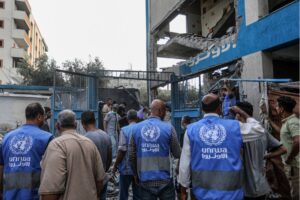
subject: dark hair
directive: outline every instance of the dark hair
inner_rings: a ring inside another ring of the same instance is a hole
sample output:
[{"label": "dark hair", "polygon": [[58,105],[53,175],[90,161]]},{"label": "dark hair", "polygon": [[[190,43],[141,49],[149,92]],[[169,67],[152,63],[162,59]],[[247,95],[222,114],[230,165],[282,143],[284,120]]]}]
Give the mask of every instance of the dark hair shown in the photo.
[{"label": "dark hair", "polygon": [[220,106],[221,102],[219,98],[216,99],[208,104],[205,104],[203,101],[201,102],[202,106],[202,110],[207,113],[209,112],[213,112],[216,111],[219,106]]},{"label": "dark hair", "polygon": [[192,118],[186,115],[182,117],[182,119],[185,123],[190,124],[192,119]]},{"label": "dark hair", "polygon": [[137,121],[138,120],[137,111],[133,109],[132,109],[128,111],[127,114],[127,120],[133,120]]},{"label": "dark hair", "polygon": [[96,122],[95,116],[93,112],[91,111],[86,111],[82,113],[81,116],[81,120],[82,124],[88,125],[89,124],[95,124]]},{"label": "dark hair", "polygon": [[36,119],[40,113],[41,116],[45,114],[44,109],[41,105],[40,103],[32,103],[28,105],[25,110],[25,115],[26,119]]},{"label": "dark hair", "polygon": [[44,107],[45,113],[47,113],[51,111],[50,107],[45,107],[47,106]]},{"label": "dark hair", "polygon": [[236,105],[238,107],[245,112],[250,116],[252,117],[253,115],[253,108],[252,104],[249,103],[249,102],[243,101],[245,102],[237,102]]},{"label": "dark hair", "polygon": [[297,104],[295,100],[290,97],[286,96],[280,96],[277,100],[279,106],[283,108],[286,112],[292,113],[294,108],[296,105]]}]

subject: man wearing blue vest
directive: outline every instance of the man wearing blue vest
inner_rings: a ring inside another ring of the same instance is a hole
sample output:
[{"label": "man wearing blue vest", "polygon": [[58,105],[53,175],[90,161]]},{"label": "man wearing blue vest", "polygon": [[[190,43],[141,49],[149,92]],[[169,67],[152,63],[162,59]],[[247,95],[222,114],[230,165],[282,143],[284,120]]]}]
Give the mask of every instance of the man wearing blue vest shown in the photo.
[{"label": "man wearing blue vest", "polygon": [[7,200],[38,200],[39,198],[38,191],[40,183],[40,177],[41,171],[40,162],[49,142],[52,138],[51,134],[40,129],[39,127],[43,125],[44,121],[44,108],[38,103],[32,103],[27,106],[25,111],[26,119],[26,124],[4,136],[2,144],[2,148],[0,148],[0,163],[4,180],[3,197]]},{"label": "man wearing blue vest", "polygon": [[188,126],[187,130],[187,134],[185,134],[179,170],[179,183],[183,186],[182,193],[182,197],[185,198],[186,194],[186,190],[192,182],[193,193],[198,200],[242,200],[244,196],[242,186],[242,163],[240,158],[240,154],[242,146],[242,139],[239,122],[234,120],[228,120],[220,118],[221,110],[221,102],[217,96],[213,94],[207,94],[202,100],[202,109],[205,114],[203,119]]},{"label": "man wearing blue vest", "polygon": [[136,123],[138,120],[137,111],[133,110],[129,110],[127,113],[127,120],[129,124],[129,125],[122,128],[120,132],[120,136],[119,143],[117,158],[112,171],[113,171],[114,174],[116,172],[118,167],[118,169],[120,174],[120,180],[119,184],[120,188],[119,196],[119,200],[127,200],[129,195],[129,193],[128,193],[130,185],[132,185],[133,199],[134,200],[140,200],[139,187],[134,183],[133,179],[134,180],[133,174],[129,160],[128,150],[129,148],[130,141],[132,134],[132,128]]},{"label": "man wearing blue vest", "polygon": [[132,135],[129,154],[129,158],[132,164],[132,167],[136,183],[140,184],[141,199],[148,200],[154,200],[158,199],[169,200],[175,200],[175,190],[173,182],[170,176],[170,152],[174,157],[175,159],[179,159],[181,151],[177,138],[176,132],[171,124],[161,121],[164,119],[166,111],[166,107],[164,102],[160,100],[154,100],[151,105],[151,116],[147,119],[133,126],[132,131]]}]

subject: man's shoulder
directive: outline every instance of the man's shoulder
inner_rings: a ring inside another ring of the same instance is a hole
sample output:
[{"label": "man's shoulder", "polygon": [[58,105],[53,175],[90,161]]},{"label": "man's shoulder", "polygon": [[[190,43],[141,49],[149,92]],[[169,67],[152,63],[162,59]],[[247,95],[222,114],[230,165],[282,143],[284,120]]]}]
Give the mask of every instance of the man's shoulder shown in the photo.
[{"label": "man's shoulder", "polygon": [[286,121],[288,125],[293,124],[299,124],[300,122],[299,118],[294,115],[291,117]]},{"label": "man's shoulder", "polygon": [[219,118],[218,121],[225,124],[236,124],[234,125],[239,124],[239,121],[234,119],[227,119]]},{"label": "man's shoulder", "polygon": [[39,137],[34,137],[34,139],[41,138],[46,138],[48,139],[52,137],[53,135],[50,133],[40,129],[39,128],[34,126],[28,129],[23,126],[20,127],[16,129],[11,131],[4,136],[3,141],[5,141],[10,138],[20,134],[25,134],[29,136],[37,136]]},{"label": "man's shoulder", "polygon": [[90,131],[85,134],[85,137],[92,138],[109,138],[109,137],[107,133],[100,129],[99,129],[95,131]]},{"label": "man's shoulder", "polygon": [[129,129],[135,128],[133,127],[137,124],[130,124],[128,125],[127,125],[121,128],[122,131],[127,131]]},{"label": "man's shoulder", "polygon": [[81,142],[79,143],[85,142],[93,144],[93,142],[88,138],[77,133],[73,133],[75,134],[64,134],[60,136],[55,138],[51,141],[49,145],[59,145],[66,144],[66,143],[76,140]]}]

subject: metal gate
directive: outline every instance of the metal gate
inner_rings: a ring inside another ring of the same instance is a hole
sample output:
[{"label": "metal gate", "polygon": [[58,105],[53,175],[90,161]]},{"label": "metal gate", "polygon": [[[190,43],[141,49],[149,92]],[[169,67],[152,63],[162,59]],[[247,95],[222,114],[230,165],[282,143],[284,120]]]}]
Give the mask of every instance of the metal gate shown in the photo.
[{"label": "metal gate", "polygon": [[98,118],[97,101],[98,97],[97,90],[97,77],[93,75],[84,74],[80,73],[66,71],[57,69],[55,72],[54,77],[53,94],[52,103],[51,107],[53,115],[51,123],[51,132],[55,134],[55,125],[59,112],[65,109],[69,109],[76,113],[77,126],[77,130],[81,133],[85,132],[82,127],[80,121],[82,111],[83,112],[89,110],[94,112],[96,119]]}]

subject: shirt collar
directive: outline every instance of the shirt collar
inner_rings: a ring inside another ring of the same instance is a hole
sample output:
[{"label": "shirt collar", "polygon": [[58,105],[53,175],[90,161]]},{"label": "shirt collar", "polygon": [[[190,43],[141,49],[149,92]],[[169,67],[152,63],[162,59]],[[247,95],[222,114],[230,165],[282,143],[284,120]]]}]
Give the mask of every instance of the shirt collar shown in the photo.
[{"label": "shirt collar", "polygon": [[207,117],[212,117],[210,116],[216,117],[220,117],[218,114],[214,113],[206,113],[205,115],[204,113],[204,118]]},{"label": "shirt collar", "polygon": [[283,123],[287,121],[292,118],[297,117],[295,116],[297,115],[293,114],[288,117],[282,120],[282,124]]},{"label": "shirt collar", "polygon": [[66,134],[77,134],[76,130],[74,129],[75,130],[70,129],[72,130],[67,130],[61,133],[61,135]]},{"label": "shirt collar", "polygon": [[149,118],[153,118],[161,120],[160,117],[151,115],[150,114]]}]

